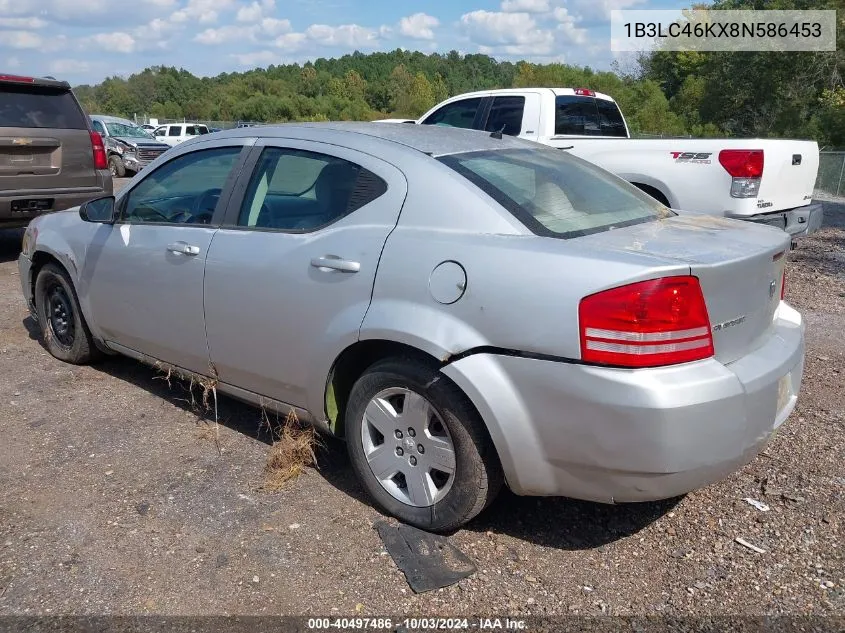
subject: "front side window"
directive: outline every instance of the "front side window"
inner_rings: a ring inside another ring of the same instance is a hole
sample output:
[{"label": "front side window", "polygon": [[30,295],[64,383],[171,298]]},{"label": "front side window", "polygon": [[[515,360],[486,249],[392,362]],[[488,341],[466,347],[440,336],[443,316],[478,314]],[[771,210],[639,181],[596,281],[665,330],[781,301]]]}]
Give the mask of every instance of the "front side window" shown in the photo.
[{"label": "front side window", "polygon": [[165,136],[167,129],[167,128],[163,126],[158,128],[154,130],[154,136]]},{"label": "front side window", "polygon": [[386,192],[386,183],[367,169],[343,159],[319,153],[296,149],[267,148],[262,153],[246,193],[239,216],[238,225],[244,227],[296,231],[311,231],[332,223],[349,214]]},{"label": "front side window", "polygon": [[145,178],[128,194],[122,214],[123,221],[133,223],[209,224],[211,220],[222,190],[241,153],[241,147],[226,147],[195,151],[178,157],[166,163]]},{"label": "front side window", "polygon": [[500,131],[507,135],[518,136],[521,132],[525,102],[525,97],[519,96],[502,96],[494,99],[489,113],[485,130],[492,132],[496,132]]},{"label": "front side window", "polygon": [[173,137],[177,137],[181,135],[182,131],[182,127],[180,126],[170,126],[169,129],[168,136]]},{"label": "front side window", "polygon": [[481,98],[472,98],[451,103],[444,106],[433,113],[422,122],[423,125],[434,125],[463,128],[472,129],[477,112],[482,100]]},{"label": "front side window", "polygon": [[591,164],[553,149],[540,147],[533,149],[483,151],[445,156],[438,159],[471,181],[512,213],[534,233],[550,237],[569,238],[654,220],[675,214],[631,185]]}]

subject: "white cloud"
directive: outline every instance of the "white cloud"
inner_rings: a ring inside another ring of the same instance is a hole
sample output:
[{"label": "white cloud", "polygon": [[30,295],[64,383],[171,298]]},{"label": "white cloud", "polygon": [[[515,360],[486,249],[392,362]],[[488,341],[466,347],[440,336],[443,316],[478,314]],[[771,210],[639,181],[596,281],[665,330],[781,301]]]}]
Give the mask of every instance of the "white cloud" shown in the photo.
[{"label": "white cloud", "polygon": [[315,24],[306,29],[305,34],[309,40],[324,46],[351,48],[371,48],[377,46],[379,37],[375,30],[354,24],[341,25],[336,27],[320,24]]},{"label": "white cloud", "polygon": [[610,20],[611,10],[620,9],[627,9],[646,2],[646,0],[576,0],[575,4],[580,14],[587,18],[603,20]]},{"label": "white cloud", "polygon": [[259,23],[251,25],[228,25],[217,28],[210,28],[201,32],[194,37],[194,41],[207,45],[217,45],[229,42],[246,41],[257,42],[263,38],[271,38],[291,32],[291,26],[289,21],[272,18],[263,18]]},{"label": "white cloud", "polygon": [[433,28],[438,27],[440,23],[437,18],[421,12],[407,17],[403,17],[399,23],[399,27],[401,34],[414,39],[433,40],[434,36]]},{"label": "white cloud", "polygon": [[190,22],[196,20],[201,24],[208,24],[217,22],[220,12],[227,11],[233,9],[236,4],[235,0],[188,0],[187,6],[173,13],[170,19],[175,22],[180,23]]},{"label": "white cloud", "polygon": [[284,49],[288,52],[294,52],[302,49],[306,43],[307,37],[304,33],[287,33],[276,38],[273,43],[278,48]]},{"label": "white cloud", "polygon": [[99,33],[92,36],[90,40],[105,50],[123,53],[133,53],[136,49],[136,39],[131,35],[124,32],[115,32],[113,33]]},{"label": "white cloud", "polygon": [[2,34],[2,41],[4,46],[16,49],[39,49],[42,45],[42,38],[38,35],[29,31],[11,31]]},{"label": "white cloud", "polygon": [[535,19],[527,13],[488,12],[482,9],[462,15],[460,22],[462,28],[472,41],[479,45],[479,49],[482,53],[491,54],[524,55],[549,55],[554,47],[554,36],[551,31],[539,27]]},{"label": "white cloud", "polygon": [[275,9],[275,0],[263,0],[259,1],[255,1],[248,5],[242,7],[238,10],[236,18],[238,22],[258,22],[267,14],[272,13]]},{"label": "white cloud", "polygon": [[50,73],[57,75],[77,74],[81,73],[88,72],[92,69],[92,64],[88,61],[76,59],[69,59],[58,59],[51,62],[48,68],[49,68]]},{"label": "white cloud", "polygon": [[10,70],[16,69],[21,66],[21,62],[19,58],[15,56],[10,56],[12,57],[7,58],[6,63],[5,61],[6,67]]},{"label": "white cloud", "polygon": [[249,67],[266,66],[280,62],[280,56],[278,52],[264,50],[266,51],[261,51],[242,54],[236,54],[232,55],[239,65]]},{"label": "white cloud", "polygon": [[47,23],[46,21],[38,17],[0,17],[0,28],[17,29],[39,29],[44,27]]},{"label": "white cloud", "polygon": [[542,13],[547,13],[550,9],[549,0],[503,0],[501,7],[502,11],[507,12]]},{"label": "white cloud", "polygon": [[559,23],[556,28],[557,33],[563,40],[567,42],[581,45],[586,43],[588,39],[588,30],[576,27],[577,19],[569,13],[567,9],[563,7],[557,7],[552,14],[555,20]]}]

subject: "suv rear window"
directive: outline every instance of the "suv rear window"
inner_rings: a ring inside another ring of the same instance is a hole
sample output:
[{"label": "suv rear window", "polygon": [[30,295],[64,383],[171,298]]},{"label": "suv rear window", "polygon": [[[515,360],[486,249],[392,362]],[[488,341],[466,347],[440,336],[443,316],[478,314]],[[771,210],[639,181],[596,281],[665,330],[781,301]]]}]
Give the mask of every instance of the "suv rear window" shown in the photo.
[{"label": "suv rear window", "polygon": [[8,86],[0,86],[0,127],[59,129],[87,129],[88,126],[84,115],[70,91],[40,88],[31,86]]},{"label": "suv rear window", "polygon": [[535,234],[561,238],[570,238],[655,220],[675,214],[631,185],[587,162],[553,149],[538,148],[521,150],[482,151],[444,156],[438,159],[471,181],[512,213]]},{"label": "suv rear window", "polygon": [[586,96],[563,95],[556,98],[555,135],[578,135],[616,137],[626,137],[627,133],[621,113],[615,102],[606,99],[602,99]]}]

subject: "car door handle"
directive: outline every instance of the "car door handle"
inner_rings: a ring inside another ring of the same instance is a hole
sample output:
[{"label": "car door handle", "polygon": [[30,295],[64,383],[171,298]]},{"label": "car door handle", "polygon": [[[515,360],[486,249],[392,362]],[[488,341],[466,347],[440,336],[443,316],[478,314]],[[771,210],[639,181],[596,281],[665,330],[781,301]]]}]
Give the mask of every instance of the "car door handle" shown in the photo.
[{"label": "car door handle", "polygon": [[170,244],[167,246],[167,250],[173,253],[194,256],[198,255],[201,249],[197,246],[188,244],[182,241]]},{"label": "car door handle", "polygon": [[311,259],[311,266],[320,269],[326,269],[335,270],[343,272],[354,273],[359,272],[361,263],[342,259],[333,255],[327,255],[322,257],[316,257]]}]

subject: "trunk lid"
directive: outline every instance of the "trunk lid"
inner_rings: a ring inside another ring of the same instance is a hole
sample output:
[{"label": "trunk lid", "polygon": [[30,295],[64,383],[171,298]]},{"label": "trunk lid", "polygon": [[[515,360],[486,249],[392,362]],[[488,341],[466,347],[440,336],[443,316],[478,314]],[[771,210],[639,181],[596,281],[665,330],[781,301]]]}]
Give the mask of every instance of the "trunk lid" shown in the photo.
[{"label": "trunk lid", "polygon": [[598,250],[633,252],[652,258],[656,264],[679,263],[688,266],[691,274],[699,278],[709,316],[716,357],[720,362],[731,363],[762,345],[772,332],[774,314],[780,300],[781,286],[790,237],[781,230],[749,223],[699,214],[684,214],[678,216],[605,232],[573,240],[594,253]]},{"label": "trunk lid", "polygon": [[69,88],[38,85],[5,84],[0,81],[0,190],[62,189],[98,186],[98,180],[94,167],[93,152],[89,129],[83,113]]}]

